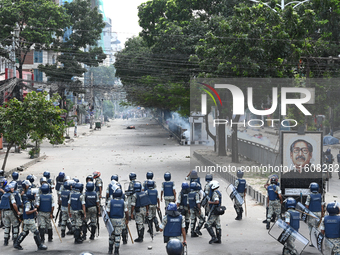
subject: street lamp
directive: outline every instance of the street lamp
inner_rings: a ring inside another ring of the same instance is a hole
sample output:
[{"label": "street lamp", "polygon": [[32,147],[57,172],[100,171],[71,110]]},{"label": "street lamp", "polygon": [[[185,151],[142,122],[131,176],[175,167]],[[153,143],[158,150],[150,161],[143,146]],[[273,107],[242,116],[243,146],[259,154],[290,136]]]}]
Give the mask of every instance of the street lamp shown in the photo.
[{"label": "street lamp", "polygon": [[[309,1],[310,0],[298,1],[293,1],[286,4],[284,0],[281,0],[281,5],[277,4],[276,5],[280,7],[282,11],[283,11],[285,7],[291,4],[296,4],[296,5],[292,7],[295,8],[304,3]],[[256,0],[250,0],[251,2],[260,3],[261,3],[268,7],[275,12],[277,12],[276,10],[271,7],[270,6],[268,3],[264,3],[260,1]]]}]

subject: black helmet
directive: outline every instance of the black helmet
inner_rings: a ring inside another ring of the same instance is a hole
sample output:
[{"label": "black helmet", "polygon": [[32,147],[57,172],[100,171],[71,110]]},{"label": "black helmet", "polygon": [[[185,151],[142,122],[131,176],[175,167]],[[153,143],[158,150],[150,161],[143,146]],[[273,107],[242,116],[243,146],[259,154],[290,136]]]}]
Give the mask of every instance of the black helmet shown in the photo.
[{"label": "black helmet", "polygon": [[154,175],[153,172],[147,172],[146,175],[146,177],[148,180],[152,180]]},{"label": "black helmet", "polygon": [[133,172],[132,171],[129,175],[130,182],[131,181],[136,179],[136,174]]},{"label": "black helmet", "polygon": [[239,178],[243,178],[244,172],[240,170],[237,170],[237,177]]}]

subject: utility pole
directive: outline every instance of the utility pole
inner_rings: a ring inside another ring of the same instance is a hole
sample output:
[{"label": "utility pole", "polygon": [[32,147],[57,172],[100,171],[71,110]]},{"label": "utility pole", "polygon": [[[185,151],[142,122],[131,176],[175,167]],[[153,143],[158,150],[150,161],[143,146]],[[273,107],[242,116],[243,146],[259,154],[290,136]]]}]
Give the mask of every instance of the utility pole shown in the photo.
[{"label": "utility pole", "polygon": [[90,81],[91,100],[92,100],[90,112],[90,129],[94,128],[93,127],[93,119],[94,117],[92,113],[91,113],[94,109],[95,99],[94,101],[93,85],[93,72],[91,71],[90,77],[91,83]]}]

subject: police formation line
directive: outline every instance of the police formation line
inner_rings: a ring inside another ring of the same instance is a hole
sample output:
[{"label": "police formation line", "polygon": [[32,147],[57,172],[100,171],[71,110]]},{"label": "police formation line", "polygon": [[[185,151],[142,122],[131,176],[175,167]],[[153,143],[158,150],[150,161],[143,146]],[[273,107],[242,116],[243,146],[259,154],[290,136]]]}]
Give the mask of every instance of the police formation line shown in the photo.
[{"label": "police formation line", "polygon": [[[190,174],[190,182],[183,182],[177,197],[175,184],[171,179],[171,174],[168,172],[164,174],[164,181],[159,195],[152,172],[147,172],[145,182],[138,182],[135,172],[128,175],[130,180],[128,189],[124,192],[118,179],[118,175],[113,175],[105,193],[105,205],[101,206],[100,202],[102,197],[103,185],[100,172],[96,172],[86,177],[85,192],[84,185],[77,178],[72,179],[63,172],[59,173],[55,180],[50,178],[50,173],[45,170],[38,186],[34,183],[35,179],[33,175],[28,175],[26,180],[19,180],[19,173],[13,172],[11,181],[3,177],[0,178],[0,197],[1,223],[4,228],[4,245],[8,247],[12,226],[12,238],[14,249],[23,250],[21,244],[29,233],[30,230],[33,234],[35,242],[39,250],[46,250],[45,239],[47,233],[49,243],[53,241],[53,230],[54,218],[58,221],[58,225],[61,229],[61,239],[68,235],[73,235],[75,244],[81,244],[87,237],[87,232],[90,232],[90,239],[94,241],[97,230],[99,236],[99,217],[101,216],[109,218],[107,228],[109,232],[109,254],[119,254],[121,236],[125,245],[128,240],[128,224],[130,220],[135,220],[138,237],[134,241],[143,243],[144,235],[144,223],[148,226],[148,232],[153,239],[154,232],[153,224],[156,232],[163,232],[164,240],[169,254],[181,254],[186,244],[186,235],[190,226],[191,237],[197,237],[203,234],[201,230],[204,224],[211,237],[210,244],[221,243],[221,233],[220,215],[224,214],[225,207],[221,206],[222,196],[219,190],[219,183],[213,180],[212,174],[207,174],[205,178],[207,182],[203,190],[196,171],[194,169]],[[242,207],[234,205],[237,210],[237,219],[242,219]],[[166,215],[162,216],[160,205],[164,198]],[[55,203],[52,191],[56,190],[59,200]],[[239,187],[245,187],[245,182],[241,181]],[[157,214],[161,222],[157,218]]]}]

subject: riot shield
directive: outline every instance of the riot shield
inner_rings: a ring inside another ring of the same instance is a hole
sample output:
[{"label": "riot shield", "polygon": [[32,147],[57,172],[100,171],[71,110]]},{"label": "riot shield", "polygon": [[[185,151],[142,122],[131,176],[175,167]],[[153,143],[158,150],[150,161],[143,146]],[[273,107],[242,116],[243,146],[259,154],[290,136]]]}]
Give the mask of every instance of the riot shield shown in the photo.
[{"label": "riot shield", "polygon": [[324,255],[332,255],[333,253],[334,244],[327,239],[321,232],[314,227],[313,227],[310,234],[311,241],[314,247]]},{"label": "riot shield", "polygon": [[245,202],[244,201],[243,199],[232,184],[230,184],[226,189],[226,191],[232,201],[235,198],[240,206],[241,205]]},{"label": "riot shield", "polygon": [[114,229],[111,222],[108,214],[106,210],[106,206],[103,206],[102,215],[103,220],[106,227],[108,231],[109,235],[110,236],[114,230]]},{"label": "riot shield", "polygon": [[298,232],[291,227],[281,219],[278,219],[268,232],[272,237],[283,245],[287,243],[287,247],[288,246],[292,249],[294,253],[299,254],[301,254],[310,241]]},{"label": "riot shield", "polygon": [[306,224],[307,222],[308,217],[312,217],[320,220],[318,216],[317,216],[302,204],[303,203],[298,202],[295,209],[301,213],[300,215],[302,222],[303,220]]}]

